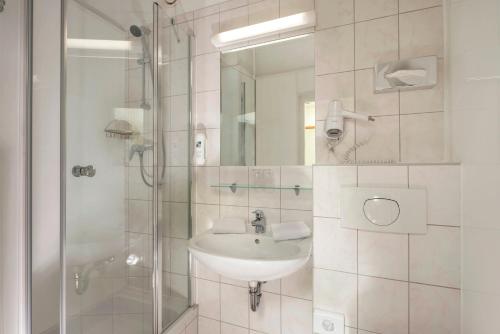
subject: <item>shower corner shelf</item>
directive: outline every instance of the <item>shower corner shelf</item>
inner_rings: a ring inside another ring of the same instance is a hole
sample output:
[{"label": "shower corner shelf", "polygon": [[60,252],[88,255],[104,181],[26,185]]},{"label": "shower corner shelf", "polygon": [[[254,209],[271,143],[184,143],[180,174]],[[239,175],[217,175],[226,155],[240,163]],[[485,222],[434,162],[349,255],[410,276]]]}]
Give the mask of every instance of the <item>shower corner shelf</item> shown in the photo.
[{"label": "shower corner shelf", "polygon": [[299,185],[289,186],[282,186],[284,187],[276,186],[253,185],[247,184],[242,184],[233,183],[229,184],[222,184],[210,185],[210,187],[217,188],[229,188],[233,194],[238,189],[258,189],[281,190],[293,190],[298,197],[301,191],[311,191],[313,187],[303,187]]}]

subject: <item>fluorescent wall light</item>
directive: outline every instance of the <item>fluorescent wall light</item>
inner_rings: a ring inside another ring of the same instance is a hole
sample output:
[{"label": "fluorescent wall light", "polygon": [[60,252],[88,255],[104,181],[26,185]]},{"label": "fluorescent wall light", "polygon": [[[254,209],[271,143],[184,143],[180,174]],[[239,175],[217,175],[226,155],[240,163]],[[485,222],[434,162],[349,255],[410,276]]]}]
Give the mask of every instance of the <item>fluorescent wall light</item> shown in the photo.
[{"label": "fluorescent wall light", "polygon": [[276,19],[223,32],[213,36],[211,40],[214,45],[218,48],[226,47],[240,42],[252,40],[277,34],[310,27],[315,26],[316,16],[314,11],[309,11],[277,19]]},{"label": "fluorescent wall light", "polygon": [[69,38],[67,41],[67,48],[72,49],[81,49],[104,50],[112,50],[123,51],[130,50],[132,45],[131,41],[117,40],[109,40],[87,39],[78,39]]},{"label": "fluorescent wall light", "polygon": [[225,50],[220,51],[224,54],[232,53],[249,49],[257,48],[258,47],[271,45],[281,43],[292,40],[299,39],[311,36],[311,33],[307,33],[309,34],[304,34],[290,37],[286,38],[278,39],[271,41],[254,44],[237,48],[226,50]]}]

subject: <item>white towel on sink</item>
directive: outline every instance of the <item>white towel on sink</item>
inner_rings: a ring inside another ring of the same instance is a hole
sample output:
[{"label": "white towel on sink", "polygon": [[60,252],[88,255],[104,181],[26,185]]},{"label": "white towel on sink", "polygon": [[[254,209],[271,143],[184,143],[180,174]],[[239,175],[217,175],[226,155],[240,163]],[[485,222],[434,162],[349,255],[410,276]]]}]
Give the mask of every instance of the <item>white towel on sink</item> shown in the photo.
[{"label": "white towel on sink", "polygon": [[224,217],[219,219],[214,220],[214,224],[212,230],[213,234],[241,234],[246,233],[246,223],[245,219],[228,217]]},{"label": "white towel on sink", "polygon": [[272,224],[272,233],[274,241],[291,240],[305,238],[311,236],[311,231],[309,227],[305,223],[301,221],[295,222],[290,222],[278,224]]}]

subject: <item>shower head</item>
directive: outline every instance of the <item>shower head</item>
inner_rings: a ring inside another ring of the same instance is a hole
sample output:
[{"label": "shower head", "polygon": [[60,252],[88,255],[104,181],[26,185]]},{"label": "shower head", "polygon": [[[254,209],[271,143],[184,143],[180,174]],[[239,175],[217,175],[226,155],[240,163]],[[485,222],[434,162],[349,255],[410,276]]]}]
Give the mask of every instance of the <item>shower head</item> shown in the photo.
[{"label": "shower head", "polygon": [[136,25],[131,25],[130,28],[130,33],[135,37],[141,37],[143,34],[143,29],[140,27]]}]

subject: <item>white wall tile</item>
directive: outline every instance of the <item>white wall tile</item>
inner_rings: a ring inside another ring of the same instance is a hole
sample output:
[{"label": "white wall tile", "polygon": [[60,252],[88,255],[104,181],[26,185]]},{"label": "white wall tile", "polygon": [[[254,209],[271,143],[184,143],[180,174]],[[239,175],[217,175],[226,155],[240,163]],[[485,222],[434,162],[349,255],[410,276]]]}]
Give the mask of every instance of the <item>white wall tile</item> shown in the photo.
[{"label": "white wall tile", "polygon": [[220,320],[220,311],[221,307],[220,300],[220,284],[215,282],[210,281],[201,279],[196,279],[197,293],[197,301],[199,309],[199,315],[205,317],[212,318],[210,319]]},{"label": "white wall tile", "polygon": [[391,16],[389,17],[363,22],[357,23],[355,26],[356,42],[355,40],[356,60],[355,69],[373,68],[377,63],[398,60],[398,16]]},{"label": "white wall tile", "polygon": [[232,285],[222,284],[221,287],[221,320],[224,322],[239,326],[248,328],[249,324],[249,299],[248,288],[237,287]]},{"label": "white wall tile", "polygon": [[306,265],[302,268],[296,272],[288,276],[281,279],[281,294],[284,295],[303,299],[312,300],[313,293],[312,289],[313,283],[313,272],[312,259],[310,259]]},{"label": "white wall tile", "polygon": [[289,222],[297,221],[301,221],[305,223],[312,229],[313,227],[313,219],[312,210],[298,210],[282,209],[281,212],[281,219],[280,219],[282,223]]},{"label": "white wall tile", "polygon": [[419,11],[402,14],[400,16],[400,55],[402,59],[407,58],[434,55],[439,57],[443,57],[443,14],[442,7],[434,7],[436,8],[427,9]]},{"label": "white wall tile", "polygon": [[427,234],[423,235],[410,235],[410,281],[431,284],[442,286],[460,288],[460,229],[455,227],[428,226]]},{"label": "white wall tile", "polygon": [[221,334],[248,334],[249,332],[250,331],[246,328],[244,328],[240,327],[225,323],[222,323],[221,326]]},{"label": "white wall tile", "polygon": [[443,60],[438,60],[438,67],[437,84],[435,87],[428,89],[413,90],[400,92],[400,110],[401,114],[411,114],[427,112],[444,111],[444,87],[445,85],[444,68]]},{"label": "white wall tile", "polygon": [[315,8],[317,17],[317,22],[316,29],[320,29],[319,30],[352,23],[354,19],[354,7],[353,0],[316,0],[315,4]]},{"label": "white wall tile", "polygon": [[[312,167],[296,166],[283,166],[281,169],[281,187],[293,187],[296,185],[307,188],[311,188],[313,184],[312,175]],[[313,194],[312,190],[301,190],[297,196],[295,190],[286,189],[281,189],[281,208],[303,210],[312,210],[313,202]]]},{"label": "white wall tile", "polygon": [[341,228],[339,219],[315,218],[314,225],[314,246],[313,250],[314,258],[314,267],[341,271],[355,273],[357,272],[357,231],[349,229]]},{"label": "white wall tile", "polygon": [[[143,314],[127,314],[125,315],[113,315],[113,329],[112,334],[132,334],[141,333],[143,330]],[[104,333],[106,332],[101,332]]]},{"label": "white wall tile", "polygon": [[219,204],[219,188],[213,187],[210,186],[219,184],[219,167],[198,167],[195,169],[196,173],[196,202],[206,204]]},{"label": "white wall tile", "polygon": [[269,293],[264,292],[262,295],[261,303],[259,307],[256,312],[250,312],[250,329],[254,330],[268,334],[281,334],[280,326],[281,328],[281,302],[280,295]]},{"label": "white wall tile", "polygon": [[188,167],[169,167],[167,171],[169,179],[170,195],[170,200],[177,202],[189,202],[189,195],[188,191],[189,187],[188,176]]},{"label": "white wall tile", "polygon": [[195,68],[196,74],[195,86],[196,92],[212,91],[220,89],[220,52],[215,52],[217,53],[212,53],[201,55],[195,57]]},{"label": "white wall tile", "polygon": [[321,309],[338,313],[345,315],[345,322],[347,326],[357,326],[357,311],[358,307],[357,302],[357,275],[321,269],[314,269],[314,308]]},{"label": "white wall tile", "polygon": [[220,4],[220,11],[222,12],[237,8],[242,7],[247,7],[249,3],[249,0],[230,0],[228,1],[224,1],[221,3]]},{"label": "white wall tile", "polygon": [[342,101],[344,108],[348,110],[354,110],[354,72],[346,72],[346,73],[330,74],[316,77],[315,89],[316,113],[316,120],[325,120],[328,112],[328,106],[331,100],[336,99]]},{"label": "white wall tile", "polygon": [[424,187],[427,191],[428,201],[428,224],[455,226],[460,226],[460,166],[445,166],[410,166],[409,174],[410,188]]},{"label": "white wall tile", "polygon": [[[485,295],[490,294],[499,295],[500,287],[497,280],[500,270],[498,266],[492,265],[492,263],[496,263],[498,254],[500,254],[500,243],[498,242],[500,235],[500,230],[491,228],[478,228],[465,226],[462,231],[463,240],[462,243],[462,283],[463,291],[475,291]],[[471,294],[469,298],[475,298]]]},{"label": "white wall tile", "polygon": [[170,226],[170,236],[175,238],[188,239],[189,215],[189,203],[171,203],[170,208],[171,225]]},{"label": "white wall tile", "polygon": [[360,21],[378,18],[393,15],[398,13],[398,0],[355,0],[355,11],[356,15],[355,20]]},{"label": "white wall tile", "polygon": [[188,131],[176,131],[174,132],[168,132],[167,141],[166,146],[167,144],[168,164],[170,166],[188,166],[188,158],[189,140]]},{"label": "white wall tile", "polygon": [[220,13],[220,31],[227,31],[249,25],[249,11],[248,6],[244,6],[235,9],[224,11]]},{"label": "white wall tile", "polygon": [[254,24],[278,18],[279,16],[279,0],[263,0],[265,1],[260,1],[253,3],[249,5],[249,24]]},{"label": "white wall tile", "polygon": [[359,144],[365,142],[367,142],[356,150],[356,161],[361,162],[359,163],[374,161],[389,161],[393,163],[399,161],[399,116],[381,116],[376,118],[375,122],[356,122],[356,143]]},{"label": "white wall tile", "polygon": [[139,167],[127,167],[128,173],[128,199],[136,199],[145,200],[149,199],[151,195],[150,192],[150,188],[147,187],[142,180]]},{"label": "white wall tile", "polygon": [[[248,167],[239,166],[233,167],[228,166],[220,167],[220,180],[221,184],[231,184],[235,183],[238,185],[248,185]],[[220,193],[220,201],[222,205],[248,206],[248,189],[242,188],[237,188],[234,194],[231,189],[227,188],[221,188]]]},{"label": "white wall tile", "polygon": [[367,69],[365,70],[358,70],[355,75],[356,87],[356,112],[361,114],[373,116],[388,115],[399,115],[399,94],[396,92],[392,92],[381,94],[376,94],[374,91],[374,69]]},{"label": "white wall tile", "polygon": [[92,316],[82,316],[81,319],[82,334],[92,334],[109,333],[113,333],[113,316],[104,316],[94,315]]},{"label": "white wall tile", "polygon": [[203,17],[194,21],[194,30],[196,38],[195,40],[196,42],[196,55],[204,54],[217,51],[211,42],[211,37],[216,34],[220,31],[219,24],[219,13],[212,15]]},{"label": "white wall tile", "polygon": [[204,17],[211,15],[213,15],[220,12],[220,7],[217,3],[216,5],[209,6],[198,9],[194,11],[194,18],[195,20],[199,18]]},{"label": "white wall tile", "polygon": [[198,334],[198,320],[196,319],[190,322],[186,327],[186,334]]},{"label": "white wall tile", "polygon": [[408,188],[408,166],[358,166],[358,186],[361,187],[373,186],[386,187],[397,187]]},{"label": "white wall tile", "polygon": [[280,16],[282,17],[291,15],[296,14],[302,12],[309,11],[314,9],[314,0],[280,0]]},{"label": "white wall tile", "polygon": [[[281,168],[273,166],[260,166],[256,167],[249,167],[249,182],[251,185],[258,186],[275,187],[279,188],[281,184]],[[280,208],[280,189],[249,189],[249,205],[255,207],[259,207]]]},{"label": "white wall tile", "polygon": [[81,298],[81,306],[82,314],[97,315],[112,314],[113,310],[113,279],[96,277],[91,280],[85,293]]},{"label": "white wall tile", "polygon": [[371,331],[379,333],[396,334],[408,333],[408,283],[378,278],[358,276],[359,288],[359,327]]},{"label": "white wall tile", "polygon": [[168,129],[171,131],[175,131],[188,130],[189,115],[188,108],[189,99],[187,95],[177,95],[170,98],[171,102],[170,117],[170,127],[164,129]]},{"label": "white wall tile", "polygon": [[444,112],[438,112],[436,113],[430,113],[407,115],[402,115],[400,121],[401,159],[404,162],[438,162],[445,161],[445,117]]},{"label": "white wall tile", "polygon": [[[277,294],[281,294],[281,280],[273,280],[271,281],[267,281],[262,287],[262,291]],[[245,285],[248,286],[248,284]]]},{"label": "white wall tile", "polygon": [[310,333],[312,329],[312,302],[300,299],[292,298],[285,296],[281,296],[281,306],[282,320],[281,329],[282,333],[293,334],[303,334]]},{"label": "white wall tile", "polygon": [[193,275],[198,278],[219,282],[220,280],[220,276],[200,262],[196,260],[195,260],[193,265],[192,272]]},{"label": "white wall tile", "polygon": [[402,280],[408,280],[408,235],[359,231],[358,236],[358,258],[359,274],[378,277]]},{"label": "white wall tile", "polygon": [[424,333],[433,334],[445,334],[460,333],[460,290],[416,284],[410,284],[410,334]]},{"label": "white wall tile", "polygon": [[314,216],[325,217],[340,218],[340,190],[341,186],[356,186],[357,182],[357,166],[314,166]]},{"label": "white wall tile", "polygon": [[200,316],[198,322],[198,333],[201,334],[220,334],[221,332],[221,327],[220,322],[212,319],[207,318]]},{"label": "white wall tile", "polygon": [[196,235],[200,234],[213,227],[213,223],[215,219],[219,218],[219,205],[214,205],[196,204],[195,208],[196,212],[195,219],[195,225],[194,223],[195,228],[194,233]]},{"label": "white wall tile", "polygon": [[148,233],[148,226],[149,208],[148,201],[132,200],[128,200],[128,227],[129,231],[139,233]]},{"label": "white wall tile", "polygon": [[214,128],[220,128],[220,91],[210,91],[196,94],[196,124],[194,124],[197,129]]},{"label": "white wall tile", "polygon": [[188,259],[189,253],[187,248],[188,244],[188,240],[171,238],[170,242],[171,250],[171,271],[174,273],[186,275],[188,274]]},{"label": "white wall tile", "polygon": [[315,32],[315,62],[316,74],[318,75],[349,71],[354,70],[354,25],[343,26]]},{"label": "white wall tile", "polygon": [[442,5],[442,0],[399,0],[399,8],[400,12],[404,12],[409,11],[421,9],[435,6]]}]

